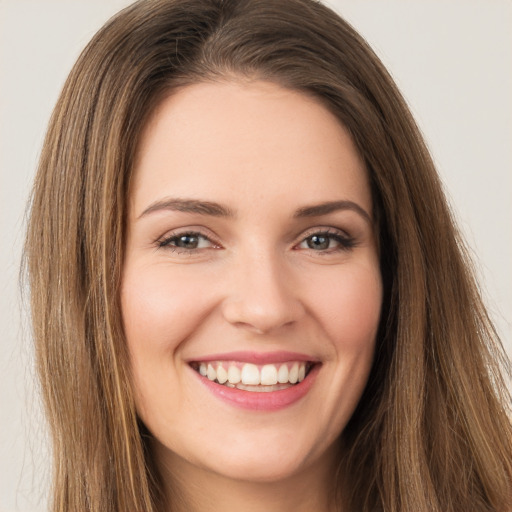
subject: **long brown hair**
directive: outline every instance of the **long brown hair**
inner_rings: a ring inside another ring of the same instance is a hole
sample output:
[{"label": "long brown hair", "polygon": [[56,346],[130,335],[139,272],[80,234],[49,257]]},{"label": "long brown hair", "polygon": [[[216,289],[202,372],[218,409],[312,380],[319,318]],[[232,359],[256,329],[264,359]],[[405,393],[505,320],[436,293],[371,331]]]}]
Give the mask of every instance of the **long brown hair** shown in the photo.
[{"label": "long brown hair", "polygon": [[357,409],[343,433],[345,451],[340,457],[340,502],[351,511],[503,511],[512,505],[512,428],[509,414],[510,400],[503,377],[506,359],[481,301],[464,246],[456,230],[429,153],[401,95],[379,60],[361,37],[330,9],[312,0],[141,0],[119,13],[102,28],[85,49],[68,78],[50,122],[33,191],[26,250],[37,362],[53,442],[54,466],[52,511],[155,511],[163,509],[158,472],[154,466],[144,428],[138,421],[131,392],[129,362],[124,339],[119,302],[127,195],[140,132],[160,99],[178,86],[210,80],[267,80],[320,98],[350,132],[369,172],[377,218],[385,296],[375,359],[369,382]]}]

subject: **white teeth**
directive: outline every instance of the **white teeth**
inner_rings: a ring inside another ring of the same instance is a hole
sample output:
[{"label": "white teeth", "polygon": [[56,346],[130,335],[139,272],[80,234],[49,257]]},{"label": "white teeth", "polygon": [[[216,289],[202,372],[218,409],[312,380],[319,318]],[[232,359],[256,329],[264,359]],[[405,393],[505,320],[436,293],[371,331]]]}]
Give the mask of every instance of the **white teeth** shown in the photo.
[{"label": "white teeth", "polygon": [[228,369],[228,380],[230,384],[238,384],[241,380],[241,373],[240,369],[236,366],[234,365],[230,365]]},{"label": "white teeth", "polygon": [[305,376],[305,365],[301,365],[299,366],[298,375],[298,381],[301,382],[304,380]]},{"label": "white teeth", "polygon": [[277,376],[277,381],[280,383],[288,383],[289,375],[289,373],[288,368],[286,364],[284,364],[280,366]]},{"label": "white teeth", "polygon": [[220,384],[224,384],[228,379],[228,374],[226,370],[221,366],[220,365],[217,369],[217,380]]},{"label": "white teeth", "polygon": [[275,365],[267,364],[262,367],[261,372],[261,385],[272,385],[277,384],[278,380],[278,373]]},{"label": "white teeth", "polygon": [[253,391],[259,386],[261,388],[266,387],[265,391],[273,391],[286,388],[287,385],[294,384],[301,382],[305,379],[308,366],[307,362],[289,362],[278,365],[274,364],[266,364],[262,366],[258,366],[254,364],[231,361],[213,361],[209,363],[203,362],[196,363],[195,369],[203,376],[211,380],[230,387],[236,387],[242,389],[249,387],[248,390]]},{"label": "white teeth", "polygon": [[241,380],[243,384],[248,385],[260,385],[260,373],[257,366],[252,364],[247,363],[243,367],[241,373]]},{"label": "white teeth", "polygon": [[215,380],[217,375],[216,372],[216,371],[211,364],[208,364],[207,369],[207,375],[206,375],[209,380],[213,381]]},{"label": "white teeth", "polygon": [[299,370],[299,366],[298,363],[294,363],[290,370],[289,371],[289,382],[293,384],[297,383],[298,379]]}]

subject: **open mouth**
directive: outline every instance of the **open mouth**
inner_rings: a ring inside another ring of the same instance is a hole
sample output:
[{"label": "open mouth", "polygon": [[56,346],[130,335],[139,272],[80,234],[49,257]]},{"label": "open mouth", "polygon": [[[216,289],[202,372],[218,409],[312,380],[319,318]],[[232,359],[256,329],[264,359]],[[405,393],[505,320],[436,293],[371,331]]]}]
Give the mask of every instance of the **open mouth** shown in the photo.
[{"label": "open mouth", "polygon": [[303,381],[314,366],[314,362],[302,361],[294,361],[272,364],[260,365],[235,361],[210,361],[206,362],[194,361],[189,365],[202,376],[215,383],[231,388],[254,392],[269,392],[283,390],[296,385]]}]

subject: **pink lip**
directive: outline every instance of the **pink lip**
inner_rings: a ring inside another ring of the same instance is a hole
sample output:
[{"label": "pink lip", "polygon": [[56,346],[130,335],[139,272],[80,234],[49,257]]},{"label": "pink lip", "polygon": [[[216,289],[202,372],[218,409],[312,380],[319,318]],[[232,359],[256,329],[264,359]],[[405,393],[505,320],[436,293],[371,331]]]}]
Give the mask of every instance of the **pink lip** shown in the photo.
[{"label": "pink lip", "polygon": [[299,353],[285,351],[267,352],[263,353],[242,351],[235,352],[212,354],[195,359],[192,359],[188,362],[197,361],[205,362],[216,361],[236,361],[262,365],[262,364],[281,363],[292,361],[307,361],[315,363],[319,361],[311,356]]},{"label": "pink lip", "polygon": [[[239,408],[257,411],[276,411],[287,407],[297,402],[306,395],[311,388],[320,369],[320,364],[315,364],[311,369],[303,381],[286,389],[270,392],[252,392],[228,387],[214,382],[202,376],[196,371],[191,369],[203,385],[215,396],[231,405]],[[222,357],[215,357],[210,360],[230,360],[231,356],[226,358],[226,354],[222,354]],[[231,360],[240,360],[234,356]],[[291,359],[286,358],[283,362]],[[291,360],[297,360],[292,357]]]}]

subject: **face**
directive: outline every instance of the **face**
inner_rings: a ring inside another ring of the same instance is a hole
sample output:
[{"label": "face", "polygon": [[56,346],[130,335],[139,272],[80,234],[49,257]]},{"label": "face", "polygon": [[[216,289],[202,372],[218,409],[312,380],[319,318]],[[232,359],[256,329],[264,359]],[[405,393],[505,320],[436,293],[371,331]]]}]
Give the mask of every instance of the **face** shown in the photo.
[{"label": "face", "polygon": [[214,472],[225,477],[250,481],[274,481],[331,463],[338,438],[353,412],[367,380],[372,360],[381,304],[382,287],[372,220],[372,200],[365,168],[349,136],[336,118],[315,99],[265,82],[244,83],[203,83],[182,88],[163,101],[143,133],[130,196],[127,242],[122,287],[122,313],[131,362],[138,414],[155,438],[156,456],[171,468]]}]

